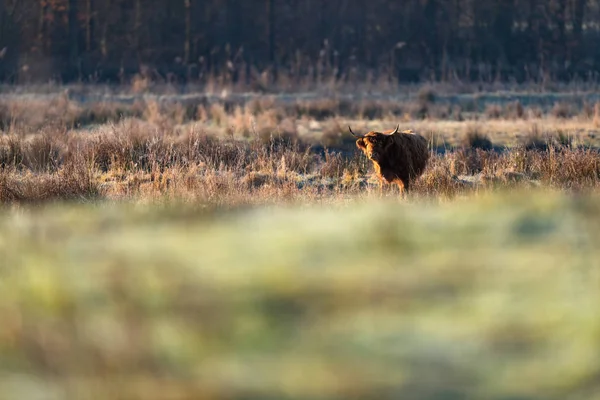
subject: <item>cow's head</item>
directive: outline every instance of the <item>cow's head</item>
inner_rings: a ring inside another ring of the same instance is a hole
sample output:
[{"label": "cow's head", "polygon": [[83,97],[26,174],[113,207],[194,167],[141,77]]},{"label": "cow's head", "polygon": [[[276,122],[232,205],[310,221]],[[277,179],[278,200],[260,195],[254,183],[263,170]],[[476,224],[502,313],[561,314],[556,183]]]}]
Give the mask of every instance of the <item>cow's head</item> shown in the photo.
[{"label": "cow's head", "polygon": [[378,163],[387,152],[389,148],[394,142],[393,135],[398,132],[400,126],[397,126],[395,130],[389,133],[384,133],[371,131],[363,136],[357,135],[349,126],[349,130],[352,135],[359,138],[356,142],[357,147],[362,150],[369,159]]}]

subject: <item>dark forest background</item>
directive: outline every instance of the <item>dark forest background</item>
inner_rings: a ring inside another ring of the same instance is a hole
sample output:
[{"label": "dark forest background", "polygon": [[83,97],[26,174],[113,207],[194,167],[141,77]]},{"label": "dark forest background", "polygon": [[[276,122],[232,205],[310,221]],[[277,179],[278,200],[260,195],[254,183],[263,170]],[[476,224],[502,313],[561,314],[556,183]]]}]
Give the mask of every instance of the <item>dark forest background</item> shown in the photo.
[{"label": "dark forest background", "polygon": [[327,71],[342,80],[363,79],[368,76],[385,75],[399,81],[452,80],[518,81],[594,79],[600,70],[599,24],[600,20],[600,0],[236,0],[0,0],[0,80],[6,82],[63,81],[117,82],[142,71],[181,81],[197,82],[221,74],[232,80],[251,80],[268,70],[271,80],[281,76],[306,79]]}]

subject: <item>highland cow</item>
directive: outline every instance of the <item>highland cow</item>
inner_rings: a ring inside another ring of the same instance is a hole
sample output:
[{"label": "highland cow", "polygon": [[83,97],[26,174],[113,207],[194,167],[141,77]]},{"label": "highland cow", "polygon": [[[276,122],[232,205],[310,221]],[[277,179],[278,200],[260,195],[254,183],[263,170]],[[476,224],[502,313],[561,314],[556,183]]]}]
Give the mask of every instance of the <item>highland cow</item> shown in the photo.
[{"label": "highland cow", "polygon": [[383,189],[383,181],[389,184],[397,184],[401,193],[408,193],[411,183],[424,173],[430,156],[426,139],[410,130],[399,132],[399,125],[395,130],[382,133],[372,131],[362,136],[355,134],[349,126],[350,134],[359,138],[356,142],[357,147],[372,161]]}]

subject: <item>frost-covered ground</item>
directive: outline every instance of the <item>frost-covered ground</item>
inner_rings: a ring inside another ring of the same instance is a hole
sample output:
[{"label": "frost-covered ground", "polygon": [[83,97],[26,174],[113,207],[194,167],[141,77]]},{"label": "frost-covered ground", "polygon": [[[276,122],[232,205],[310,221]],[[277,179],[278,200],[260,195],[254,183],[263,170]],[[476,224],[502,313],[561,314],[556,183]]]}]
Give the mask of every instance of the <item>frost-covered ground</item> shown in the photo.
[{"label": "frost-covered ground", "polygon": [[600,100],[600,94],[592,85],[573,88],[566,87],[564,91],[534,90],[516,88],[515,90],[499,88],[490,90],[479,90],[474,85],[465,93],[453,92],[447,88],[436,89],[420,86],[398,86],[395,90],[391,87],[385,90],[354,88],[350,85],[329,87],[325,83],[320,90],[305,91],[299,90],[275,90],[267,92],[241,91],[234,88],[213,88],[204,86],[184,85],[162,85],[137,94],[128,86],[88,85],[0,86],[3,99],[27,100],[45,100],[67,93],[70,99],[81,103],[112,102],[128,104],[138,101],[177,102],[220,101],[225,100],[241,103],[266,97],[280,104],[331,99],[351,101],[395,101],[402,102],[417,101],[433,93],[436,103],[445,104],[470,104],[478,107],[493,104],[502,105],[517,101],[524,106],[538,106],[544,108],[550,107],[557,103],[566,103],[580,106],[584,103],[594,104]]}]

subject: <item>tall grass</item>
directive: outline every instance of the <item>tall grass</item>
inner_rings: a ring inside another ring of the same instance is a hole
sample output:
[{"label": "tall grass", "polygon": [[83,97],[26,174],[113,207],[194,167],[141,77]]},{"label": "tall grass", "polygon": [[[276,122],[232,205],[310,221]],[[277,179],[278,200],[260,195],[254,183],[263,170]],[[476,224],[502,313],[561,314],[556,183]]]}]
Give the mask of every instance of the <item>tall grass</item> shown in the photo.
[{"label": "tall grass", "polygon": [[[153,107],[146,111],[147,120],[131,118],[87,131],[51,126],[34,133],[28,127],[12,128],[0,138],[0,202],[36,202],[65,199],[154,199],[177,198],[205,202],[255,203],[323,199],[368,194],[378,190],[370,163],[356,150],[353,138],[345,132],[341,120],[337,117],[314,134],[299,133],[302,125],[290,119],[278,119],[270,113],[248,114],[236,107],[231,113],[212,110],[212,116],[204,122],[182,124]],[[434,141],[435,134],[423,132],[430,140],[432,155],[430,166],[414,187],[415,196],[439,196],[448,197],[495,188],[504,185],[543,185],[558,188],[584,190],[597,188],[600,180],[600,156],[597,150],[578,144],[561,130],[541,133],[535,128],[511,148],[496,147],[487,133],[467,124],[463,141],[454,149],[440,148],[440,140]]]}]

